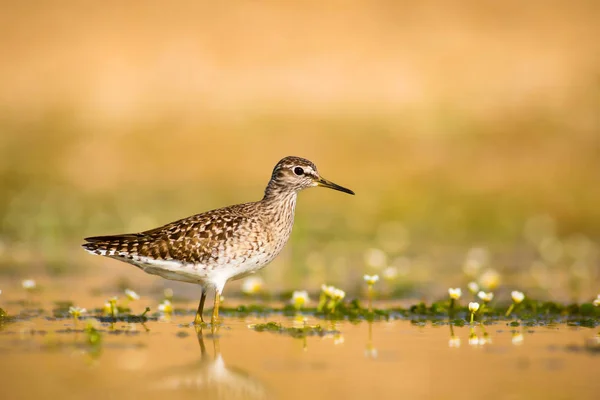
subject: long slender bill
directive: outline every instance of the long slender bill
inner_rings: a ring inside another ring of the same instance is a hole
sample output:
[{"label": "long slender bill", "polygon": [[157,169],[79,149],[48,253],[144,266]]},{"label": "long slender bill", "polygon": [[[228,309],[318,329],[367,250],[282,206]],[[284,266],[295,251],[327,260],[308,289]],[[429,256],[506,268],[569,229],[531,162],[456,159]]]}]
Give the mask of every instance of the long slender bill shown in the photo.
[{"label": "long slender bill", "polygon": [[323,178],[319,178],[317,181],[317,185],[320,186],[332,189],[346,193],[353,195],[355,195],[355,193],[351,190],[336,184]]}]

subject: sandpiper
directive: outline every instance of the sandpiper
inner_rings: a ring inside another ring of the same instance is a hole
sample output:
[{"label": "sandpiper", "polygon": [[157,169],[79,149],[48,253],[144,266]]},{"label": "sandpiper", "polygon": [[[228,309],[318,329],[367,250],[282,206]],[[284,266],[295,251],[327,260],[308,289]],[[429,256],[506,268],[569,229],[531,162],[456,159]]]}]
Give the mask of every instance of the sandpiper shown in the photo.
[{"label": "sandpiper", "polygon": [[214,326],[218,320],[220,298],[227,281],[239,279],[254,273],[263,268],[278,255],[288,240],[293,227],[295,206],[298,192],[309,187],[322,186],[354,195],[353,191],[322,178],[313,163],[306,159],[289,156],[279,161],[275,167],[262,199],[256,202],[244,203],[210,211],[179,220],[157,228],[139,233],[89,237],[83,248],[92,254],[105,256],[132,264],[149,273],[168,279],[199,284],[203,290],[193,324],[199,325],[204,322],[202,315],[207,290],[214,287],[215,299],[211,322]]}]

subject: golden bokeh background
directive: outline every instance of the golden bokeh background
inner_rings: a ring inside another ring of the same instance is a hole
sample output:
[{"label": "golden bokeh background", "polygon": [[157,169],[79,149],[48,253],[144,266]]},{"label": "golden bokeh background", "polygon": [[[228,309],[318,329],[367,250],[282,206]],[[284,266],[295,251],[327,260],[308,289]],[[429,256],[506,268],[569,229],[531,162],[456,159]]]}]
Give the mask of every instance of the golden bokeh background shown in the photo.
[{"label": "golden bokeh background", "polygon": [[287,155],[305,156],[315,162],[324,176],[356,191],[355,198],[317,189],[301,194],[294,233],[285,254],[262,274],[275,292],[301,287],[316,288],[326,280],[351,289],[365,272],[396,274],[386,285],[390,295],[427,296],[464,283],[489,267],[499,271],[505,284],[539,291],[548,297],[584,299],[595,292],[599,273],[600,199],[600,3],[592,1],[533,1],[441,3],[437,2],[377,1],[312,2],[236,1],[226,5],[192,1],[158,2],[4,2],[0,21],[0,159],[0,277],[98,273],[108,264],[134,280],[141,275],[136,269],[108,260],[92,259],[79,248],[82,236],[144,230],[192,214],[229,204],[259,199],[275,162]]}]

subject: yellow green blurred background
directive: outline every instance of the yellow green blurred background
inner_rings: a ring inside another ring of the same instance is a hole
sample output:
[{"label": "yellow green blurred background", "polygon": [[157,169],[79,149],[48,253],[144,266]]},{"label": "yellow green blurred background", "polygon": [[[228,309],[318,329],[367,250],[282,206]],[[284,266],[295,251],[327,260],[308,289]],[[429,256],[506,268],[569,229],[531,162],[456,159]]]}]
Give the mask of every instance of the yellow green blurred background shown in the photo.
[{"label": "yellow green blurred background", "polygon": [[600,274],[600,2],[579,0],[568,2],[534,0],[527,2],[342,1],[330,2],[233,1],[226,4],[192,1],[158,2],[2,2],[0,27],[0,280],[67,275],[139,280],[160,286],[166,284],[127,265],[87,255],[79,246],[84,236],[146,230],[176,219],[229,204],[259,199],[277,160],[291,154],[312,159],[326,178],[355,190],[355,198],[318,188],[301,194],[293,236],[284,254],[261,274],[273,291],[318,287],[328,281],[353,291],[365,272],[386,275],[381,290],[391,296],[433,297],[479,276],[490,268],[500,273],[503,288],[522,288],[548,298],[584,300],[597,293]]}]

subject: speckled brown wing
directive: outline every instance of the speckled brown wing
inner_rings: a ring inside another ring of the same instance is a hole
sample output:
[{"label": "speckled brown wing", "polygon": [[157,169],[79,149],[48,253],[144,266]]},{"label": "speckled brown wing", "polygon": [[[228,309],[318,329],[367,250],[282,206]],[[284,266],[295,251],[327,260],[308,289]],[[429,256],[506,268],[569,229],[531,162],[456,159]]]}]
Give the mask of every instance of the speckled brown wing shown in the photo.
[{"label": "speckled brown wing", "polygon": [[85,239],[88,243],[82,244],[85,249],[96,254],[134,261],[140,257],[144,257],[156,260],[173,260],[187,264],[204,264],[215,261],[221,256],[225,256],[222,252],[223,244],[235,238],[245,226],[254,225],[246,211],[238,210],[247,205],[239,205],[195,215],[157,228],[139,233],[90,237]]}]

